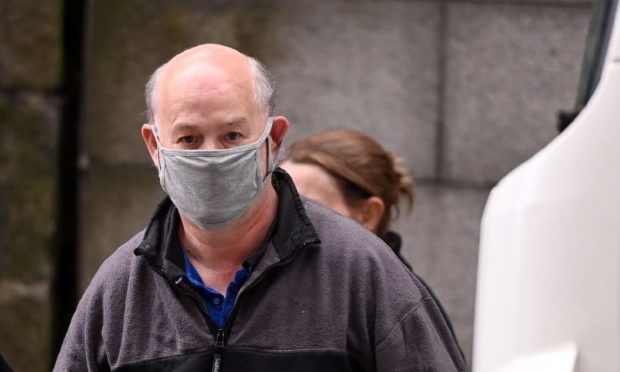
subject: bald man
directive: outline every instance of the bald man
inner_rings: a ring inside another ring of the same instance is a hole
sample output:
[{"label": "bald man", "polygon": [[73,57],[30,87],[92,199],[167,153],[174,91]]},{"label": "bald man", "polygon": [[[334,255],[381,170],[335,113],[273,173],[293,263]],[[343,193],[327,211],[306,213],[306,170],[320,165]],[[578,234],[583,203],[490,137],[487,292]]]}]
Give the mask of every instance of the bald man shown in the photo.
[{"label": "bald man", "polygon": [[140,130],[167,196],[159,205],[146,228],[116,250],[101,266],[78,305],[55,366],[54,371],[351,371],[461,371],[467,368],[443,316],[427,290],[381,241],[358,224],[314,202],[300,198],[289,176],[274,165],[290,123],[284,116],[274,115],[273,85],[261,63],[226,46],[206,44],[182,52],[154,72],[146,88],[148,121]]}]

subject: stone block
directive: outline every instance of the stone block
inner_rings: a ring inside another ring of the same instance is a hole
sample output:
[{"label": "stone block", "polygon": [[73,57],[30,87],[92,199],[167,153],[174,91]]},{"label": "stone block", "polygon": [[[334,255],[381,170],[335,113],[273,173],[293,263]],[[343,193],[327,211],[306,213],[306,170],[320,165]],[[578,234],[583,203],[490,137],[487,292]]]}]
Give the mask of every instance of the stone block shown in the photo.
[{"label": "stone block", "polygon": [[62,23],[62,2],[58,0],[41,1],[31,0],[21,1],[5,0],[0,2],[0,85],[16,88],[50,89],[58,87],[60,78],[60,65],[62,57],[61,43]]},{"label": "stone block", "polygon": [[[51,366],[49,342],[51,338],[49,325],[51,321],[50,317],[51,311],[50,301],[47,295],[47,287],[30,283],[17,285],[0,281],[0,331],[0,349],[3,355],[14,371],[25,371],[40,372],[49,371]],[[15,287],[21,288],[15,292]]]},{"label": "stone block", "polygon": [[280,52],[265,55],[266,62],[272,69],[278,86],[279,104],[277,111],[289,117],[292,123],[289,141],[329,128],[344,127],[360,129],[373,136],[388,148],[401,155],[419,176],[430,176],[434,175],[438,77],[438,39],[439,5],[431,3],[403,2],[302,2],[287,2],[279,11],[286,14],[286,21],[274,36],[274,43]]},{"label": "stone block", "polygon": [[156,170],[137,166],[119,166],[102,168],[92,167],[82,180],[83,191],[81,197],[80,220],[84,222],[80,227],[81,242],[80,259],[80,286],[82,290],[86,288],[92,277],[102,262],[119,246],[141,230],[145,228],[158,203],[163,199],[163,193],[160,188]]},{"label": "stone block", "polygon": [[50,250],[52,246],[55,212],[56,160],[57,102],[36,94],[20,94],[11,96],[0,96],[0,184],[0,279],[20,279],[39,280],[49,275]]},{"label": "stone block", "polygon": [[50,342],[51,307],[48,295],[51,272],[51,251],[53,242],[55,207],[55,200],[57,101],[35,94],[14,94],[10,96],[0,95],[0,180],[0,350],[15,371],[48,371],[50,367]]},{"label": "stone block", "polygon": [[433,185],[418,185],[416,192],[416,203],[411,216],[403,215],[393,224],[393,230],[401,233],[403,240],[402,254],[412,265],[415,272],[421,276],[432,289],[444,307],[453,325],[459,342],[468,361],[471,365],[476,282],[480,220],[489,190],[448,187]]},{"label": "stone block", "polygon": [[444,141],[445,147],[443,177],[480,183],[493,183],[544,146],[556,135],[556,115],[558,111],[573,108],[574,104],[590,14],[589,7],[567,7],[532,5],[462,4],[453,3],[448,6],[448,25],[445,118],[446,125]]}]

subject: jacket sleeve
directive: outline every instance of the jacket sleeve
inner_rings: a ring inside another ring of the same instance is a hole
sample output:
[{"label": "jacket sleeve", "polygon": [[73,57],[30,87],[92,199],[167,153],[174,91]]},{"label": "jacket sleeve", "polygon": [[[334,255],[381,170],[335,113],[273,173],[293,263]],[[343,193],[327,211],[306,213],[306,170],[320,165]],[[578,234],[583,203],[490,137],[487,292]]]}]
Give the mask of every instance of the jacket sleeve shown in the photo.
[{"label": "jacket sleeve", "polygon": [[427,297],[408,311],[391,330],[383,340],[379,340],[375,349],[376,365],[376,372],[416,372],[439,371],[443,372],[460,371],[467,371],[468,369],[454,337],[436,304],[431,297]]},{"label": "jacket sleeve", "polygon": [[83,295],[73,316],[54,367],[53,371],[66,372],[105,371],[109,369],[105,360],[105,353],[102,340],[102,299],[95,285],[92,284]]}]

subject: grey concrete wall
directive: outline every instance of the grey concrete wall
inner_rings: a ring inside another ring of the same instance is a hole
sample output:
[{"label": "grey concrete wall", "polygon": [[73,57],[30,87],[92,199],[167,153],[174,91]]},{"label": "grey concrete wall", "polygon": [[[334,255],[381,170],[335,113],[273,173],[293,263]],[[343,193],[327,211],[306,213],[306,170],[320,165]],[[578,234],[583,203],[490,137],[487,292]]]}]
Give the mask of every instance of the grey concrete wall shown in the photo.
[{"label": "grey concrete wall", "polygon": [[86,285],[102,259],[143,226],[162,194],[138,132],[143,119],[143,85],[154,68],[182,49],[203,42],[225,43],[261,59],[272,69],[279,89],[278,111],[293,121],[289,141],[331,127],[350,127],[364,130],[404,158],[418,179],[418,197],[413,216],[401,218],[394,227],[404,235],[406,256],[437,293],[451,317],[467,358],[471,356],[479,222],[490,187],[511,169],[549,142],[555,135],[555,112],[573,106],[590,10],[589,2],[499,1],[470,2],[364,1],[300,1],[222,2],[143,0],[96,0],[92,8],[86,116],[84,126],[82,217],[82,286]]},{"label": "grey concrete wall", "polygon": [[[93,0],[88,48],[88,75],[82,141],[80,268],[83,289],[102,260],[119,244],[143,227],[162,194],[138,133],[144,110],[142,90],[149,73],[176,52],[204,41],[228,44],[263,60],[272,69],[280,90],[278,110],[293,121],[288,142],[326,128],[349,127],[365,130],[402,157],[416,174],[418,198],[414,213],[397,221],[393,227],[404,235],[404,253],[441,299],[452,320],[466,355],[471,356],[479,222],[490,187],[511,169],[554,138],[555,111],[572,107],[590,11],[589,1],[506,0],[473,2],[395,1],[276,1],[224,2],[144,0]],[[47,2],[0,0],[0,351],[17,370],[48,370],[51,311],[49,288],[52,266],[55,170],[59,99],[61,1]]]},{"label": "grey concrete wall", "polygon": [[522,5],[498,5],[454,4],[448,7],[448,34],[446,42],[447,63],[445,75],[446,82],[445,103],[445,162],[440,177],[482,184],[495,182],[507,172],[539,149],[555,136],[555,115],[559,109],[571,108],[576,97],[576,91],[589,17],[589,7],[569,7]]},{"label": "grey concrete wall", "polygon": [[58,125],[58,98],[55,92],[59,85],[60,43],[60,2],[55,0],[43,2],[33,1],[0,1],[0,351],[16,371],[49,371],[50,349],[51,304],[48,291],[50,286],[55,207],[54,202],[56,143],[55,139]]}]

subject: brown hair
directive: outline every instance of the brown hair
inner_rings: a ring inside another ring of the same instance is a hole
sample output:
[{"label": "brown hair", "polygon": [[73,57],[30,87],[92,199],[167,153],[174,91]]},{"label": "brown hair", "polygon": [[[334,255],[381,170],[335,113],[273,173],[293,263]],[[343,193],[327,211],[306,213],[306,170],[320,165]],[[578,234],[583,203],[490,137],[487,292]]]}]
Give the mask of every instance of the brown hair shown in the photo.
[{"label": "brown hair", "polygon": [[399,200],[402,196],[407,201],[409,213],[412,209],[415,201],[413,179],[400,164],[400,160],[390,153],[384,150],[375,140],[361,132],[351,129],[332,129],[308,137],[296,142],[290,147],[287,160],[297,163],[313,164],[319,166],[332,175],[337,182],[347,204],[354,207],[359,201],[372,196],[377,196],[384,202],[385,210],[377,228],[379,236],[385,233],[392,218],[392,211],[395,211],[394,219],[400,214]]}]

